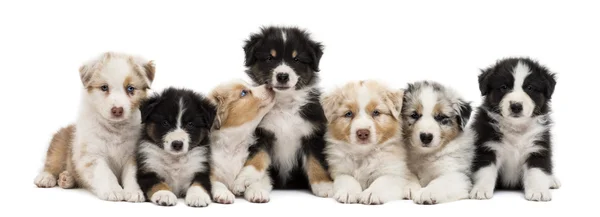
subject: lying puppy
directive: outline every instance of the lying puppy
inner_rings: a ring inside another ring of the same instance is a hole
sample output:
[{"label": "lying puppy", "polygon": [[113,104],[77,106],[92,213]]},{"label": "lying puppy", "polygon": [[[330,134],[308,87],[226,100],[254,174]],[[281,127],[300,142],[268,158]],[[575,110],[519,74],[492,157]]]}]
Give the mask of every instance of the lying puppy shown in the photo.
[{"label": "lying puppy", "polygon": [[274,91],[265,85],[253,87],[241,81],[234,81],[217,86],[209,96],[216,105],[217,109],[217,115],[211,135],[211,175],[213,199],[217,203],[230,204],[234,202],[235,197],[232,191],[237,194],[244,193],[246,199],[251,202],[263,203],[269,201],[269,193],[272,189],[270,176],[265,175],[262,180],[247,187],[244,192],[235,187],[235,180],[244,166],[252,165],[257,168],[262,168],[270,163],[265,162],[259,157],[247,162],[248,157],[256,154],[256,146],[252,146],[257,141],[254,134],[256,128],[264,116],[272,107],[274,103]]},{"label": "lying puppy", "polygon": [[470,104],[466,102],[453,90],[438,83],[429,81],[422,81],[407,85],[404,96],[404,103],[402,108],[404,141],[408,150],[408,166],[419,178],[420,183],[423,187],[420,192],[413,196],[413,201],[419,204],[434,204],[454,201],[467,198],[471,187],[470,174],[470,166],[474,151],[472,131],[465,127],[472,111]]},{"label": "lying puppy", "polygon": [[210,165],[209,132],[215,118],[216,109],[212,103],[203,96],[190,90],[167,88],[159,95],[152,96],[141,105],[142,120],[145,125],[142,138],[136,151],[136,160],[138,164],[137,180],[147,199],[156,204],[164,206],[174,206],[177,202],[178,196],[185,197],[186,205],[194,207],[204,207],[209,205],[211,201],[211,184],[209,178]]},{"label": "lying puppy", "polygon": [[325,136],[327,143],[325,151],[330,173],[334,181],[334,198],[338,201],[344,203],[383,204],[389,201],[410,198],[412,191],[417,191],[421,188],[416,178],[409,170],[406,164],[406,151],[402,143],[400,126],[401,118],[399,113],[402,105],[402,91],[392,91],[382,84],[375,81],[362,81],[349,83],[324,96],[322,102],[328,121],[328,131]]},{"label": "lying puppy", "polygon": [[552,165],[550,101],[556,84],[555,75],[542,65],[527,58],[508,58],[500,61],[494,65],[482,71],[479,77],[480,92],[484,97],[482,106],[478,109],[473,127],[477,134],[475,145],[477,149],[475,160],[473,165],[474,173],[474,187],[471,192],[470,197],[474,199],[487,199],[491,198],[496,187],[511,189],[518,188],[524,189],[526,199],[533,201],[547,201],[551,200],[550,188],[560,188],[560,182],[554,177]]},{"label": "lying puppy", "polygon": [[144,197],[135,179],[135,171],[134,150],[142,128],[139,109],[140,101],[146,98],[147,92],[155,75],[155,67],[152,61],[148,61],[141,58],[125,54],[108,52],[80,67],[79,71],[84,90],[79,114],[76,123],[60,130],[54,135],[47,153],[44,171],[36,177],[35,184],[40,187],[52,187],[56,185],[58,176],[58,183],[60,187],[65,188],[82,187],[89,190],[103,200],[140,202],[144,201]]}]

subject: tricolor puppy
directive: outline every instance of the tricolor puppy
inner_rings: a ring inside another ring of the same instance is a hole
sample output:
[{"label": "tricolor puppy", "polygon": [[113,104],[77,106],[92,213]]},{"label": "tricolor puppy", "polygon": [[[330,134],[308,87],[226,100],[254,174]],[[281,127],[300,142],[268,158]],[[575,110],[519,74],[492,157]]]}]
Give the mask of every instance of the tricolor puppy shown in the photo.
[{"label": "tricolor puppy", "polygon": [[209,205],[211,201],[211,184],[209,179],[210,165],[209,133],[216,115],[216,108],[209,100],[202,95],[186,89],[167,88],[159,95],[155,95],[146,100],[141,106],[142,118],[145,128],[136,153],[136,160],[138,164],[137,179],[139,185],[149,201],[162,206],[172,206],[176,204],[178,197],[185,197],[186,205],[194,207],[204,207]]},{"label": "tricolor puppy", "polygon": [[561,187],[559,181],[554,177],[552,165],[550,101],[556,84],[555,75],[543,66],[528,58],[509,58],[501,60],[494,65],[483,70],[479,77],[480,90],[483,97],[483,103],[478,110],[473,127],[477,134],[475,143],[477,150],[473,168],[474,187],[471,192],[470,197],[476,199],[490,199],[495,188],[518,189],[524,189],[526,199],[533,201],[548,201],[552,199],[549,189]]},{"label": "tricolor puppy", "polygon": [[134,151],[141,134],[142,127],[140,112],[138,108],[141,100],[145,99],[155,74],[154,62],[126,54],[108,52],[92,60],[80,67],[79,72],[84,89],[82,95],[80,111],[75,124],[62,129],[54,135],[48,150],[44,171],[35,178],[35,184],[40,187],[52,187],[56,185],[58,176],[58,186],[65,188],[81,187],[89,190],[103,200],[140,202],[144,201],[144,196],[135,179],[135,168]]},{"label": "tricolor puppy", "polygon": [[266,27],[260,33],[252,34],[244,45],[246,72],[256,85],[266,84],[272,86],[275,92],[275,104],[270,112],[264,117],[257,130],[257,144],[262,150],[254,157],[270,158],[271,166],[263,168],[247,167],[241,172],[239,180],[247,185],[260,181],[268,168],[275,189],[311,189],[315,195],[323,197],[332,196],[332,181],[328,173],[323,151],[325,146],[324,135],[326,131],[326,119],[320,103],[320,92],[317,86],[318,80],[319,62],[323,53],[321,44],[312,40],[307,32],[298,28],[278,27]]},{"label": "tricolor puppy", "polygon": [[325,95],[322,102],[328,121],[326,156],[331,176],[334,180],[334,199],[342,203],[382,204],[394,200],[399,200],[403,198],[410,198],[412,192],[420,189],[417,179],[409,170],[406,163],[406,153],[401,136],[401,121],[400,112],[402,105],[402,90],[392,90],[377,81],[360,81],[358,82],[351,82]]},{"label": "tricolor puppy", "polygon": [[217,107],[217,117],[214,123],[211,135],[211,153],[212,157],[211,170],[211,175],[213,198],[214,202],[229,204],[234,202],[235,194],[244,193],[246,199],[251,202],[264,203],[269,201],[269,196],[272,186],[270,178],[266,173],[260,181],[246,187],[242,181],[242,187],[236,187],[235,179],[245,166],[252,166],[257,169],[264,170],[269,163],[267,158],[256,156],[251,161],[247,161],[248,157],[257,154],[255,131],[258,125],[265,115],[272,107],[274,103],[274,91],[266,85],[253,87],[242,81],[233,81],[219,85],[211,92],[210,97]]},{"label": "tricolor puppy", "polygon": [[422,81],[407,85],[404,96],[404,103],[402,108],[403,124],[403,136],[408,152],[408,167],[418,176],[420,184],[423,188],[412,198],[416,204],[434,204],[454,201],[468,198],[471,185],[469,174],[474,152],[473,139],[473,133],[466,126],[472,111],[470,104],[462,99],[455,91],[448,87],[432,81]]}]

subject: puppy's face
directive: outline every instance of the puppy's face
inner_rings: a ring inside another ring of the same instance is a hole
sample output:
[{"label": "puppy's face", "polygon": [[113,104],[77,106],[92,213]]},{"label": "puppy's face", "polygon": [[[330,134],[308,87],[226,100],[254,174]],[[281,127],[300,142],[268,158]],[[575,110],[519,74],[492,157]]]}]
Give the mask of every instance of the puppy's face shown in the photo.
[{"label": "puppy's face", "polygon": [[81,80],[84,86],[87,90],[87,95],[86,99],[96,110],[102,117],[113,122],[120,122],[128,119],[137,112],[141,101],[146,98],[148,90],[154,78],[154,65],[152,61],[147,61],[136,57],[123,54],[113,53],[105,53],[99,58],[95,59],[80,67],[79,71]]},{"label": "puppy's face", "polygon": [[198,146],[204,145],[208,144],[208,135],[216,113],[216,109],[209,100],[200,95],[189,90],[168,88],[159,95],[152,96],[143,103],[140,109],[142,114],[142,119],[145,124],[146,133],[153,143],[164,149],[167,152],[174,155],[181,155]]},{"label": "puppy's face", "polygon": [[404,96],[404,103],[402,109],[402,114],[404,121],[403,132],[406,143],[418,150],[425,153],[434,151],[439,149],[459,135],[468,121],[472,110],[471,106],[460,98],[456,93],[438,83],[425,81],[409,84]]},{"label": "puppy's face", "polygon": [[258,84],[267,84],[273,87],[275,91],[282,92],[298,89],[312,85],[316,82],[319,62],[323,53],[323,49],[321,44],[311,40],[309,34],[302,30],[295,28],[289,28],[270,27],[262,29],[261,33],[251,35],[244,45],[245,57],[245,64],[248,68],[247,73],[252,80]]},{"label": "puppy's face", "polygon": [[527,119],[534,116],[546,114],[549,110],[548,103],[552,96],[556,82],[553,75],[544,67],[528,59],[506,59],[487,69],[483,70],[479,78],[480,90],[482,95],[485,96],[485,106],[491,111],[497,113],[510,120],[516,122]]},{"label": "puppy's face", "polygon": [[247,126],[254,129],[274,104],[274,91],[266,85],[262,85],[255,87],[253,87],[242,81],[231,81],[233,82],[223,83],[215,88],[210,95],[211,100],[217,105],[217,117],[214,124],[215,129],[223,129],[243,126]]},{"label": "puppy's face", "polygon": [[359,147],[368,147],[384,143],[390,139],[400,135],[400,119],[399,114],[402,103],[402,91],[393,91],[379,83],[374,81],[361,81],[350,83],[324,96],[322,102],[328,121],[329,138]]}]

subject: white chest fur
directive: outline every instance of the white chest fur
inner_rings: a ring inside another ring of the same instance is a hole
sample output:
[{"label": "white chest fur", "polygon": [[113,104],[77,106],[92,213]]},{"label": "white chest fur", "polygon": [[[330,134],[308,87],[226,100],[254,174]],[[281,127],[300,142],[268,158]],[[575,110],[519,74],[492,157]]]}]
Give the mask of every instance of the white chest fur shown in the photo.
[{"label": "white chest fur", "polygon": [[226,185],[229,190],[233,189],[236,177],[240,172],[244,166],[249,154],[248,150],[249,146],[255,142],[254,136],[248,134],[252,132],[252,130],[244,129],[225,129],[213,133],[211,136],[211,146],[212,174],[216,180]]},{"label": "white chest fur", "polygon": [[168,153],[156,145],[149,143],[142,143],[140,146],[140,152],[146,156],[145,164],[148,169],[156,173],[160,177],[165,180],[166,184],[171,188],[173,193],[180,195],[185,192],[191,184],[195,174],[198,172],[205,172],[208,170],[203,163],[207,162],[207,147],[197,147],[185,154],[180,156],[175,156]]}]

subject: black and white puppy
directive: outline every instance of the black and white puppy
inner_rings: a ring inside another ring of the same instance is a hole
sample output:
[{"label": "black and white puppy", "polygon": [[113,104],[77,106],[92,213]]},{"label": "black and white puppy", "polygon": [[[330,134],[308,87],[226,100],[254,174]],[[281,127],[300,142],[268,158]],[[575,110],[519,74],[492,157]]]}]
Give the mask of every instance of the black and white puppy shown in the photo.
[{"label": "black and white puppy", "polygon": [[209,143],[209,132],[216,115],[216,107],[204,96],[187,89],[166,88],[160,95],[152,96],[140,106],[142,120],[145,125],[142,138],[136,151],[137,173],[137,180],[147,199],[156,204],[164,206],[176,205],[178,197],[185,197],[186,205],[194,207],[205,207],[211,203],[211,185],[209,177],[210,170],[209,161],[210,154]]},{"label": "black and white puppy", "polygon": [[244,45],[246,73],[256,85],[266,84],[272,86],[275,92],[275,105],[265,116],[257,128],[256,134],[258,147],[263,148],[252,150],[250,161],[255,157],[271,158],[263,162],[272,162],[268,168],[257,168],[250,165],[243,169],[237,180],[245,186],[259,181],[267,169],[273,181],[273,189],[311,189],[315,195],[323,197],[332,196],[333,190],[332,181],[328,173],[324,155],[324,135],[326,131],[326,118],[320,102],[320,91],[317,87],[318,80],[319,62],[323,53],[323,46],[318,42],[313,41],[306,31],[293,27],[266,27],[261,29],[260,33],[252,34]]},{"label": "black and white puppy", "polygon": [[474,199],[490,199],[495,188],[524,189],[526,199],[533,201],[547,201],[551,200],[550,188],[558,188],[560,184],[553,174],[552,165],[550,102],[556,84],[555,75],[542,65],[528,58],[508,58],[499,61],[495,64],[483,70],[479,77],[480,90],[483,97],[483,102],[474,118],[473,128],[477,135],[475,143],[477,150],[473,165],[473,173],[474,186],[469,196]]}]

